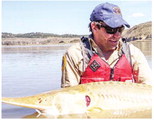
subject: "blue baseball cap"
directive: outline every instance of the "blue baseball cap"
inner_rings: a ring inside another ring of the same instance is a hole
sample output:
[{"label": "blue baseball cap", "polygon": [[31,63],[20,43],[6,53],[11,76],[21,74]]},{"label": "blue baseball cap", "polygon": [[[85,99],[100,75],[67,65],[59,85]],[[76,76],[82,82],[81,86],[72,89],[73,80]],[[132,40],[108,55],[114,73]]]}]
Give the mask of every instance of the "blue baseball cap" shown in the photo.
[{"label": "blue baseball cap", "polygon": [[109,26],[113,28],[115,28],[123,25],[129,28],[130,26],[122,17],[121,11],[119,7],[116,5],[112,4],[105,2],[107,3],[100,4],[94,8],[94,9],[91,14],[90,19],[90,21],[102,21],[104,22]]}]

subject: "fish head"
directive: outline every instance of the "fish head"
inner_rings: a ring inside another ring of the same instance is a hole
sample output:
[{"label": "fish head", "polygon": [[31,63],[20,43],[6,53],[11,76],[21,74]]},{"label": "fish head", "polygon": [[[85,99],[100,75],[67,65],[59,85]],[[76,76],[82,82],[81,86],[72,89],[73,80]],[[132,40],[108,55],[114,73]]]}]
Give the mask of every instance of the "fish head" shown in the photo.
[{"label": "fish head", "polygon": [[52,99],[50,105],[48,108],[46,108],[44,112],[51,115],[58,115],[62,114],[60,115],[69,114],[78,114],[85,113],[87,109],[87,105],[89,104],[88,100],[89,101],[88,97],[84,94],[80,93],[79,95],[79,93],[61,92],[56,94],[54,94],[56,95],[52,96]]}]

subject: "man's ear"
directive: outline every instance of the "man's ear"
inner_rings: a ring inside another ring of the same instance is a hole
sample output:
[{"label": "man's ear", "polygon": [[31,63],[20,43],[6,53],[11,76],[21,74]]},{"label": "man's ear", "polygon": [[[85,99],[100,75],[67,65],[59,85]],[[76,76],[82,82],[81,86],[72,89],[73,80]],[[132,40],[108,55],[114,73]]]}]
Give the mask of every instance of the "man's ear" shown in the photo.
[{"label": "man's ear", "polygon": [[91,22],[91,28],[93,32],[98,29],[98,28],[95,22]]}]

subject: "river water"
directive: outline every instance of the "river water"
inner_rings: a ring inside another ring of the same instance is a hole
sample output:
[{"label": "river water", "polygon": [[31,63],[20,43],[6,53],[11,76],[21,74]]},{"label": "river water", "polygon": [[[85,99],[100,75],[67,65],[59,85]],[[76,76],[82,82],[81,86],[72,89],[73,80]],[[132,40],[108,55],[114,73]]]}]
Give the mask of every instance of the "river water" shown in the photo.
[{"label": "river water", "polygon": [[[40,93],[60,88],[61,78],[61,66],[62,56],[70,45],[51,45],[49,46],[12,46],[2,47],[2,96],[9,97],[18,97],[34,95]],[[35,118],[36,116],[35,110],[21,107],[14,106],[12,105],[2,104],[2,118]],[[151,54],[151,42],[135,42],[134,44],[142,50],[146,57],[151,68],[152,65]]]}]

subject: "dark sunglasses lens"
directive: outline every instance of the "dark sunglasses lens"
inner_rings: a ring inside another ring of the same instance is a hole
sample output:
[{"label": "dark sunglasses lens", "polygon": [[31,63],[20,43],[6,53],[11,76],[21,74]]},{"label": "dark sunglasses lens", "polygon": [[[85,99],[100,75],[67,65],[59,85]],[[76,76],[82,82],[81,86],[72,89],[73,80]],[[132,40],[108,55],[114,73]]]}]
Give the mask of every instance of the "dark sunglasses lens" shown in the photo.
[{"label": "dark sunglasses lens", "polygon": [[106,32],[110,34],[115,34],[117,31],[121,33],[124,29],[124,27],[114,28],[110,28],[112,27],[105,26]]},{"label": "dark sunglasses lens", "polygon": [[117,32],[117,31],[116,27],[115,29],[110,27],[105,27],[106,32],[110,34],[113,34]]}]

